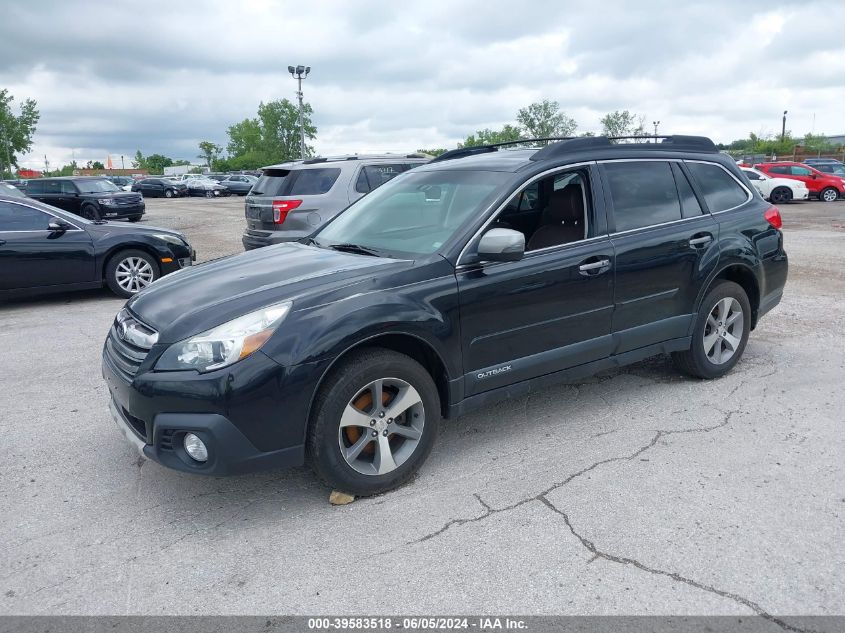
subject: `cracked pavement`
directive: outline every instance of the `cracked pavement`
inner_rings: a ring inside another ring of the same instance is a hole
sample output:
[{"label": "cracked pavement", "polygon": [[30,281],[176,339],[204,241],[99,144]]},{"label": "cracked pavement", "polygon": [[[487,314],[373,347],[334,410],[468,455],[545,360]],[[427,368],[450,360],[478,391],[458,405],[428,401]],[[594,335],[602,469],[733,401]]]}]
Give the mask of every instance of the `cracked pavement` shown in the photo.
[{"label": "cracked pavement", "polygon": [[[0,613],[7,614],[583,614],[760,615],[784,630],[797,630],[789,616],[845,614],[845,442],[843,438],[845,351],[845,202],[792,204],[782,208],[791,268],[785,299],[752,333],[744,358],[730,375],[710,383],[684,378],[662,357],[495,405],[445,423],[428,463],[409,485],[390,493],[337,508],[327,504],[328,492],[305,468],[224,479],[196,478],[139,459],[111,422],[99,369],[100,347],[120,301],[103,291],[0,304],[0,508]],[[151,200],[145,222],[184,229],[203,260],[240,250],[241,200]],[[210,207],[217,222],[211,231],[204,230]]]}]

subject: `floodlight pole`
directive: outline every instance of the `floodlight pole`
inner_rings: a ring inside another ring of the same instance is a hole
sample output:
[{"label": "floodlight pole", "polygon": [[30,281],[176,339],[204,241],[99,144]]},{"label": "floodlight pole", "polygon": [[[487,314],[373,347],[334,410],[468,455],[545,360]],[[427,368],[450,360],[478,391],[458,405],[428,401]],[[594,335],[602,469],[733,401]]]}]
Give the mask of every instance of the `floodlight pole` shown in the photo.
[{"label": "floodlight pole", "polygon": [[[658,135],[658,127],[661,121],[657,120],[653,121],[654,131],[654,136],[657,137]],[[654,141],[655,143],[657,142],[656,137]]]},{"label": "floodlight pole", "polygon": [[787,109],[783,112],[782,127],[781,141],[782,143],[785,139],[785,132],[786,120],[786,116],[788,113]]},{"label": "floodlight pole", "polygon": [[293,78],[297,79],[298,83],[297,98],[298,96],[298,108],[300,135],[300,154],[303,161],[306,157],[305,132],[304,130],[303,103],[302,80],[310,73],[310,67],[299,66],[289,66],[288,70]]}]

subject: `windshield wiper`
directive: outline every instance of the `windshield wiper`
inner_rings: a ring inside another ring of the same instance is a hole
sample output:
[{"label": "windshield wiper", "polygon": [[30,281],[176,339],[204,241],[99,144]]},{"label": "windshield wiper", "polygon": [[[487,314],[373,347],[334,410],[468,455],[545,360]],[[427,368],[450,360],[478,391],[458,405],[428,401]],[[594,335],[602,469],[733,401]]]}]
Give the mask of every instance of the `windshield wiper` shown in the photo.
[{"label": "windshield wiper", "polygon": [[374,249],[351,243],[340,243],[338,244],[332,244],[327,247],[335,250],[360,254],[378,257],[381,255]]}]

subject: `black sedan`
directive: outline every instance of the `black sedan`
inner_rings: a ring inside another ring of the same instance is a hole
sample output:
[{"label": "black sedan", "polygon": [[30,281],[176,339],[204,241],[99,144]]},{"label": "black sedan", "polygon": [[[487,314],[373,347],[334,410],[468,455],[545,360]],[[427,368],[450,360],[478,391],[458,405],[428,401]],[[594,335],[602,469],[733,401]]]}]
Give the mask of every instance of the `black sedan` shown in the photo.
[{"label": "black sedan", "polygon": [[195,257],[194,251],[180,233],[159,228],[104,221],[90,221],[28,198],[13,197],[0,192],[0,298],[103,287],[104,283],[120,297],[129,297],[144,289],[160,277],[191,265]]},{"label": "black sedan", "polygon": [[145,197],[163,197],[170,198],[187,195],[187,188],[185,184],[174,181],[164,178],[146,178],[134,183],[130,189],[134,192],[140,193]]},{"label": "black sedan", "polygon": [[238,195],[247,195],[253,186],[259,179],[250,175],[232,175],[220,181],[221,185],[227,188],[230,193]]}]

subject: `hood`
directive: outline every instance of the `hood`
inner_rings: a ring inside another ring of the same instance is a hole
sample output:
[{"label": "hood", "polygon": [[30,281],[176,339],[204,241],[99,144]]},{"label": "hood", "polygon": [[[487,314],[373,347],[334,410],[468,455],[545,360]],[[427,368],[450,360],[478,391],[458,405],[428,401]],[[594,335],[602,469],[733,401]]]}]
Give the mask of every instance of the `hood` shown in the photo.
[{"label": "hood", "polygon": [[85,229],[90,233],[98,235],[100,237],[104,237],[110,234],[118,234],[122,235],[133,234],[167,234],[181,239],[187,243],[185,236],[181,233],[172,229],[158,227],[146,225],[130,224],[125,222],[115,221],[106,221],[99,223],[90,223],[85,225]]},{"label": "hood", "polygon": [[159,343],[173,343],[268,305],[291,299],[295,302],[292,309],[297,311],[297,299],[308,295],[344,287],[355,293],[354,285],[368,279],[375,271],[412,266],[414,262],[346,253],[294,243],[286,243],[262,248],[188,268],[162,278],[127,302],[127,307],[143,321],[159,331]]},{"label": "hood", "polygon": [[82,193],[81,196],[89,198],[125,198],[138,199],[141,195],[136,192],[129,192],[121,190],[119,191],[95,192]]}]

